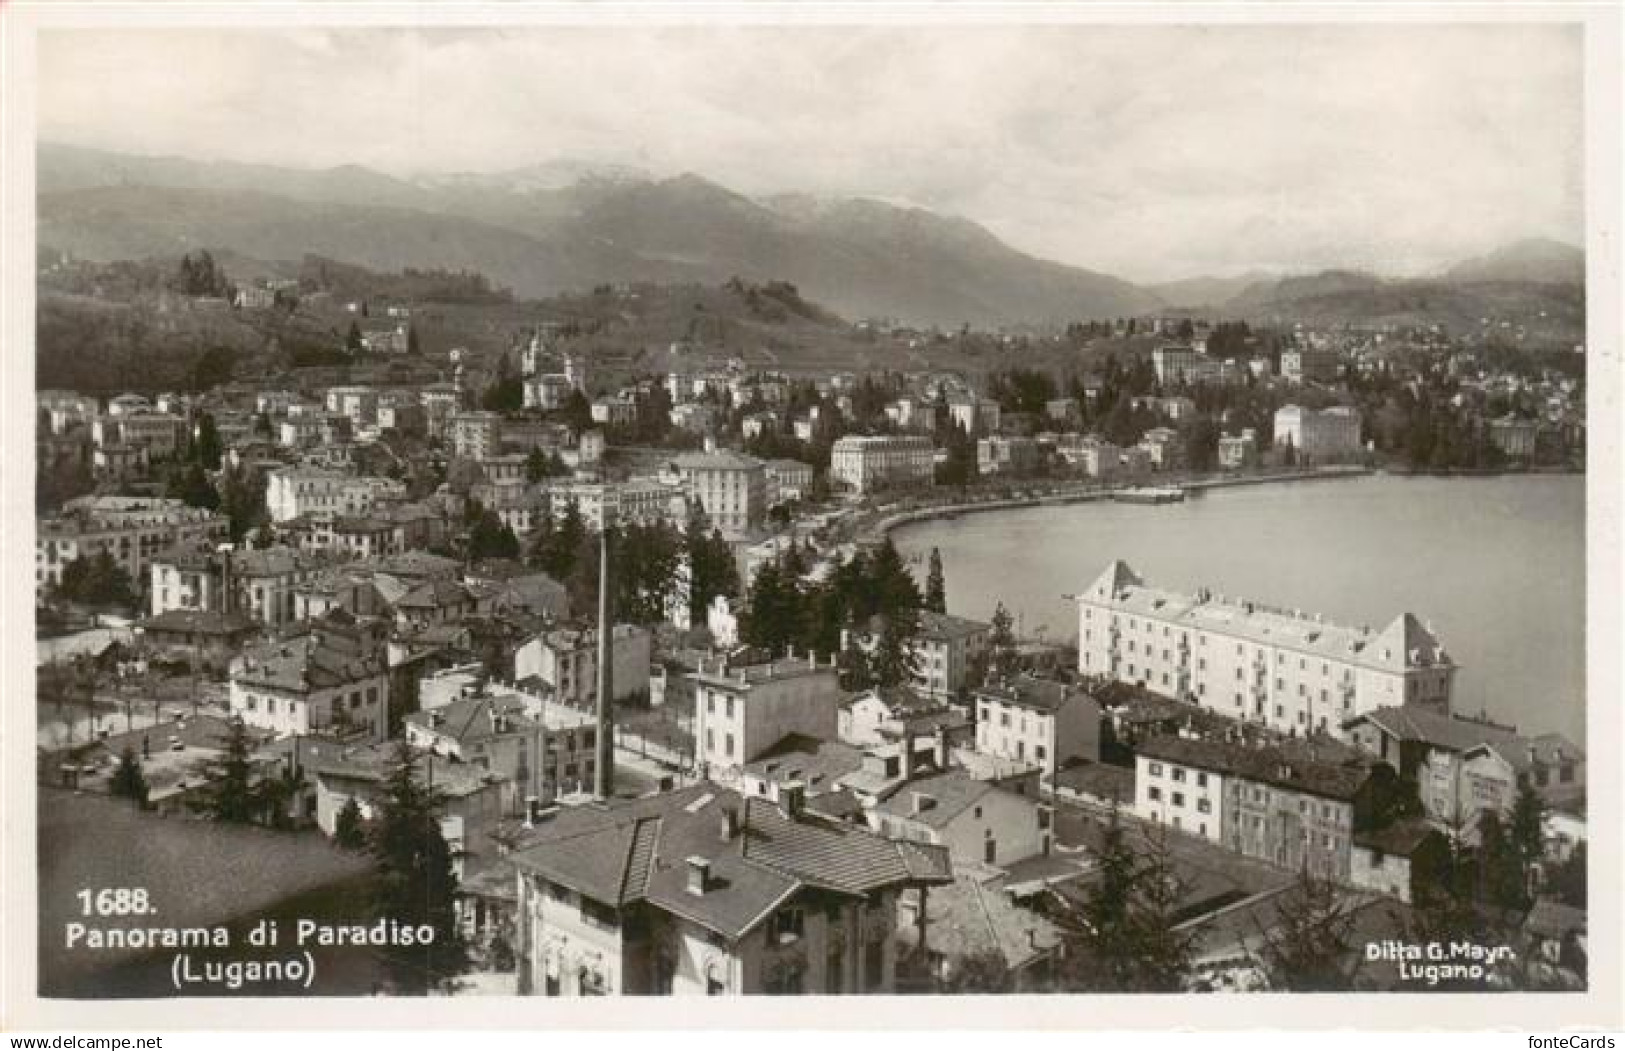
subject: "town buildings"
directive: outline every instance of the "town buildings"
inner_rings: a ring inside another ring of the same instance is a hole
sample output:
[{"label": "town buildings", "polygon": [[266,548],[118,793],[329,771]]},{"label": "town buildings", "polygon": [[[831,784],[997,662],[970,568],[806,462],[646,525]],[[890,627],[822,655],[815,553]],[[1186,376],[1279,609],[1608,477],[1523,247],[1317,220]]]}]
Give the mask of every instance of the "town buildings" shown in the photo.
[{"label": "town buildings", "polygon": [[1006,866],[1030,857],[1049,855],[1052,843],[1052,814],[1049,807],[1027,796],[998,787],[990,781],[975,779],[962,770],[950,770],[907,781],[901,788],[868,811],[870,829],[891,838],[946,847],[954,866]]},{"label": "town buildings", "polygon": [[[514,654],[515,677],[522,681],[534,677],[547,686],[560,701],[585,707],[595,704],[597,699],[598,629],[557,628],[545,631],[522,644]],[[632,624],[616,624],[612,631],[610,643],[613,699],[618,701],[647,695],[649,687],[650,635],[646,629]]]},{"label": "town buildings", "polygon": [[1288,403],[1276,411],[1274,418],[1274,445],[1294,449],[1299,464],[1318,464],[1352,462],[1358,460],[1363,454],[1360,417],[1357,410],[1348,406],[1334,406],[1320,411]]},{"label": "town buildings", "polygon": [[1072,760],[1099,760],[1100,706],[1084,689],[1068,684],[1022,676],[1008,682],[975,690],[976,752],[1015,762],[1051,775]]},{"label": "town buildings", "polygon": [[266,506],[272,521],[280,524],[306,515],[363,515],[381,503],[405,500],[405,486],[397,480],[372,476],[358,476],[316,467],[291,467],[269,473],[267,477]]},{"label": "town buildings", "polygon": [[224,516],[171,499],[141,497],[89,496],[68,501],[59,517],[38,522],[36,534],[36,601],[42,601],[50,587],[61,583],[64,567],[77,560],[107,554],[135,583],[144,580],[156,556],[178,544],[221,543],[227,539],[229,523]]},{"label": "town buildings", "polygon": [[358,734],[365,740],[382,743],[387,735],[390,697],[387,671],[382,654],[361,640],[318,628],[301,635],[247,647],[231,665],[230,709],[245,725],[282,734]]},{"label": "town buildings", "polygon": [[848,436],[836,440],[831,450],[830,478],[862,494],[888,488],[905,488],[931,485],[934,477],[934,451],[930,438],[912,435],[882,436]]},{"label": "town buildings", "polygon": [[928,695],[940,698],[955,697],[966,683],[968,674],[985,657],[990,626],[984,623],[927,610],[919,610],[918,615],[918,629],[911,643],[917,661],[918,671],[916,685]]},{"label": "town buildings", "polygon": [[518,923],[519,987],[522,993],[550,996],[888,993],[895,990],[897,902],[903,891],[952,880],[943,848],[893,840],[806,812],[804,795],[786,791],[778,804],[702,784],[673,793],[564,812],[532,833],[511,855],[519,871]]},{"label": "town buildings", "polygon": [[1388,705],[1423,705],[1448,713],[1456,666],[1438,638],[1410,613],[1400,614],[1383,630],[1345,627],[1299,611],[1274,609],[1249,600],[1228,600],[1204,588],[1192,596],[1149,587],[1123,562],[1114,562],[1076,599],[1080,613],[1078,670],[1083,674],[1141,686],[1163,696],[1190,701],[1236,719],[1260,723],[1285,733],[1335,732],[1358,714]]},{"label": "town buildings", "polygon": [[688,674],[695,686],[694,725],[697,759],[712,776],[727,778],[789,734],[799,734],[827,741],[837,738],[840,693],[834,660],[822,664],[811,654],[805,659],[789,658],[734,668],[723,661]]},{"label": "town buildings", "polygon": [[762,525],[767,507],[767,484],[763,462],[747,455],[712,447],[703,452],[682,455],[675,460],[677,473],[693,498],[698,500],[713,526],[720,531],[725,539],[740,539]]}]

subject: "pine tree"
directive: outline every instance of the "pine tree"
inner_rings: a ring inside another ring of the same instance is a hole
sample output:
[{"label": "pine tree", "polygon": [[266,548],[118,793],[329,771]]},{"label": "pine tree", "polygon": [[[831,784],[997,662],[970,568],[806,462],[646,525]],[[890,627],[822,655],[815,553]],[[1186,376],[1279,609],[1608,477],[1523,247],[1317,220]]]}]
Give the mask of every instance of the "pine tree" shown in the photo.
[{"label": "pine tree", "polygon": [[357,850],[364,848],[367,844],[367,834],[362,813],[354,796],[348,798],[335,817],[334,841],[344,849]]},{"label": "pine tree", "polygon": [[855,635],[849,635],[838,657],[838,685],[843,691],[858,692],[872,688],[876,684],[871,670],[869,656],[857,642]]},{"label": "pine tree", "polygon": [[912,644],[912,633],[906,613],[900,613],[884,618],[870,663],[874,684],[881,687],[897,687],[909,684],[918,676],[920,669],[918,654]]},{"label": "pine tree", "polygon": [[945,580],[942,560],[939,548],[933,547],[930,554],[928,575],[925,589],[924,604],[925,608],[940,614],[946,614]]},{"label": "pine tree", "polygon": [[121,753],[119,761],[110,783],[111,794],[117,797],[132,799],[139,805],[144,807],[148,799],[149,788],[140,762],[131,746],[126,746]]},{"label": "pine tree", "polygon": [[228,823],[246,824],[255,822],[260,815],[261,805],[254,783],[251,755],[251,743],[246,726],[239,717],[231,721],[223,760],[215,772],[216,776],[202,806],[215,820]]},{"label": "pine tree", "polygon": [[1300,872],[1296,885],[1276,900],[1273,924],[1262,933],[1261,963],[1274,990],[1301,992],[1332,992],[1352,989],[1359,958],[1351,943],[1355,915],[1348,901],[1331,881],[1311,875],[1306,869]]},{"label": "pine tree", "polygon": [[1525,888],[1533,888],[1535,875],[1545,853],[1545,803],[1532,785],[1522,784],[1515,798],[1507,831],[1510,849],[1518,860],[1523,874]]},{"label": "pine tree", "polygon": [[435,934],[430,944],[384,949],[385,960],[399,992],[425,994],[466,969],[467,953],[455,916],[454,902],[457,883],[451,851],[441,831],[439,819],[447,798],[432,785],[432,755],[427,756],[420,775],[420,755],[404,740],[397,745],[386,772],[378,814],[367,840],[376,864],[373,892],[374,917],[412,926],[428,925]]},{"label": "pine tree", "polygon": [[988,643],[988,677],[995,682],[1015,674],[1018,663],[1016,642],[1013,631],[1013,620],[1003,603],[999,602],[992,617]]}]

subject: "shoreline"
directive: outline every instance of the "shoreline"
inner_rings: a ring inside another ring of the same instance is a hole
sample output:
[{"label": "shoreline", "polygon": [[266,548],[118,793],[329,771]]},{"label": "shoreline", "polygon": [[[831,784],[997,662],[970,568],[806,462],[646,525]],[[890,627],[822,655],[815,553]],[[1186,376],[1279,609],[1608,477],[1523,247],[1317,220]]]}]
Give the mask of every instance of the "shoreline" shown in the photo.
[{"label": "shoreline", "polygon": [[[878,539],[901,527],[970,514],[1034,507],[1063,506],[1111,499],[1115,493],[1141,487],[1138,483],[1045,494],[933,505],[889,514],[861,531]],[[1165,488],[1176,488],[1185,493],[1198,493],[1215,489],[1275,483],[1336,480],[1369,476],[1378,472],[1370,467],[1348,465],[1285,472],[1273,474],[1207,478],[1169,484]]]}]

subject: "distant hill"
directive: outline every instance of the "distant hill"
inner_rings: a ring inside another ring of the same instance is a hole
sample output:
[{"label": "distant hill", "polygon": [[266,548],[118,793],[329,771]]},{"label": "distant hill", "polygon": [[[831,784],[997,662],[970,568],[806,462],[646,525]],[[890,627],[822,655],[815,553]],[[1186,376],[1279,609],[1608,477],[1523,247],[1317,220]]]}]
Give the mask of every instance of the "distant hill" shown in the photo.
[{"label": "distant hill", "polygon": [[142,157],[42,144],[39,151],[40,238],[58,248],[92,259],[137,258],[208,246],[270,263],[314,253],[379,269],[431,266],[478,269],[522,296],[546,296],[610,283],[786,280],[848,318],[880,316],[943,326],[1043,323],[1138,313],[1157,308],[1157,297],[1123,280],[1022,254],[968,220],[867,200],[750,199],[693,174],[655,181],[628,169],[588,170],[570,182],[568,164],[491,177],[441,177],[408,181],[353,167],[317,171]]},{"label": "distant hill", "polygon": [[1271,276],[1261,271],[1250,271],[1244,274],[1228,277],[1196,277],[1151,285],[1147,287],[1169,310],[1198,311],[1223,305],[1252,286],[1265,284]]},{"label": "distant hill", "polygon": [[1491,282],[1529,282],[1549,284],[1584,284],[1585,256],[1582,250],[1571,245],[1544,239],[1529,239],[1508,244],[1485,255],[1462,261],[1449,269],[1444,276],[1449,280],[1458,283]]}]

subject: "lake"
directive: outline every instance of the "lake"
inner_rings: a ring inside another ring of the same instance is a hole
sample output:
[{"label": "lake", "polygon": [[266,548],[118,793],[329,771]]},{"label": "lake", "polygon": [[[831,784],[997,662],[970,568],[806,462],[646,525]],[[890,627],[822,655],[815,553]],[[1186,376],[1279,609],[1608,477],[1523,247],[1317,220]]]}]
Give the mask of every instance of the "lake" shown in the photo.
[{"label": "lake", "polygon": [[1078,615],[1063,595],[1082,590],[1113,559],[1124,559],[1148,584],[1189,592],[1204,584],[1223,594],[1326,615],[1327,620],[1379,628],[1407,609],[1432,626],[1460,667],[1455,686],[1455,707],[1515,723],[1526,733],[1558,731],[1584,747],[1585,673],[1585,478],[1577,475],[1516,475],[1482,478],[1447,478],[1374,475],[1353,479],[1271,484],[1212,490],[1166,506],[1139,506],[1102,502],[979,513],[902,527],[892,534],[903,555],[926,558],[934,545],[942,551],[950,612],[986,621],[1000,600],[1018,619],[1022,634],[1075,640]]}]

